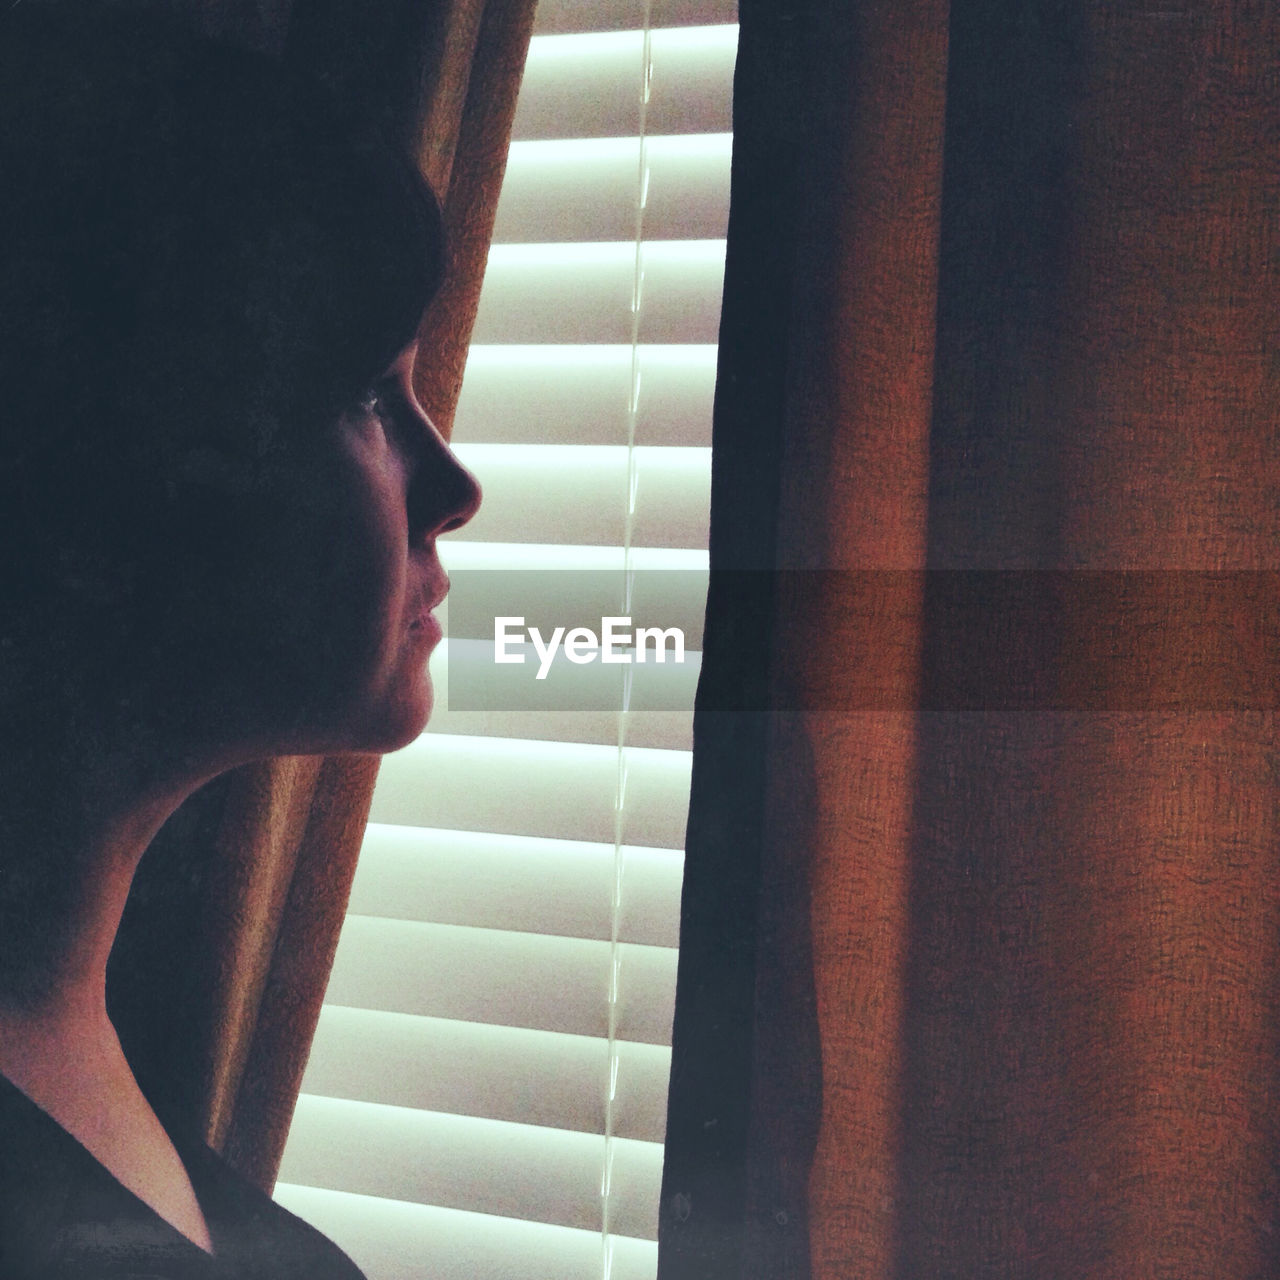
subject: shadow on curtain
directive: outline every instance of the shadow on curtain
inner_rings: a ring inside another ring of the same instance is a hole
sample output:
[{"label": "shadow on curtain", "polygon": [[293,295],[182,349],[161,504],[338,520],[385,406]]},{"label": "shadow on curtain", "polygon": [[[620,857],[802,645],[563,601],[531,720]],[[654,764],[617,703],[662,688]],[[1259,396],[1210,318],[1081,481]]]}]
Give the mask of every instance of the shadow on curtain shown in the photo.
[{"label": "shadow on curtain", "polygon": [[1280,1272],[1280,986],[1280,758],[1275,737],[1280,643],[1280,386],[1276,211],[1280,206],[1280,20],[1271,6],[955,1],[742,0],[732,201],[715,429],[710,600],[698,709],[660,1253],[662,1280],[1204,1276],[1235,1280]]},{"label": "shadow on curtain", "polygon": [[[283,758],[244,768],[214,781],[179,811],[158,837],[140,867],[112,960],[110,996],[113,1017],[140,1083],[162,1106],[188,1119],[245,1174],[269,1190],[274,1182],[339,936],[378,766],[377,757]],[[416,156],[443,203],[452,259],[444,293],[423,323],[419,395],[447,436],[473,323],[524,58],[532,28],[533,0],[445,0],[428,6],[408,0],[294,0],[190,2],[207,31],[279,52],[314,69],[355,112],[367,116]]]}]

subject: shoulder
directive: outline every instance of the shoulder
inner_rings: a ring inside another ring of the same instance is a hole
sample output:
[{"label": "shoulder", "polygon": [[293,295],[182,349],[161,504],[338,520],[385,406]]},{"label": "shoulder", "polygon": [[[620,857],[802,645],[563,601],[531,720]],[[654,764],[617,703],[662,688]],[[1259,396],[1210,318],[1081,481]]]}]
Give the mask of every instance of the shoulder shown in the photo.
[{"label": "shoulder", "polygon": [[65,1222],[73,1215],[72,1202],[79,1193],[83,1170],[78,1166],[76,1146],[63,1140],[65,1136],[8,1080],[0,1076],[0,1223],[0,1275],[18,1277],[42,1275],[51,1267]]},{"label": "shoulder", "polygon": [[216,1252],[212,1258],[179,1234],[114,1179],[75,1140],[0,1075],[0,1280],[366,1280],[362,1273],[340,1248],[304,1221],[283,1208],[202,1143],[170,1130],[208,1221]]},{"label": "shoulder", "polygon": [[222,1267],[228,1276],[267,1280],[366,1280],[362,1272],[338,1246],[302,1219],[285,1209],[233,1168],[225,1159],[200,1142],[178,1146],[206,1215]]}]

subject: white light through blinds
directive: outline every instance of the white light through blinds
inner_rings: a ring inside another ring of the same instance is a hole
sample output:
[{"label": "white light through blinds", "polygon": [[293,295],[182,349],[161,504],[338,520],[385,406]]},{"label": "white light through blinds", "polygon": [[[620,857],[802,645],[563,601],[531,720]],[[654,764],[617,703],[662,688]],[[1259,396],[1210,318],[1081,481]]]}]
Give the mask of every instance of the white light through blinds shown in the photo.
[{"label": "white light through blinds", "polygon": [[[383,763],[349,912],[276,1191],[279,1200],[332,1235],[375,1280],[653,1280],[697,653],[688,666],[686,711],[460,711],[447,705],[448,669],[470,660],[465,644],[446,641],[432,661],[439,702],[428,734]],[[448,568],[694,568],[673,607],[699,648],[710,484],[710,425],[728,197],[731,83],[737,36],[732,0],[542,0],[517,112],[514,138],[454,434],[455,447],[483,484],[486,504],[460,540],[440,547]]]}]

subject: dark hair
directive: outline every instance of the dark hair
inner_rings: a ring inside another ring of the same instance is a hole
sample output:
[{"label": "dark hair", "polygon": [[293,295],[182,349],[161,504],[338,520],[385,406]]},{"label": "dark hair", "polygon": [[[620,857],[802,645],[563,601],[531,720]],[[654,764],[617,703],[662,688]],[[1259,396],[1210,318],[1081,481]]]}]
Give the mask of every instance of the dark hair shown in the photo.
[{"label": "dark hair", "polygon": [[[6,747],[57,768],[66,740],[91,753],[94,710],[128,705],[129,681],[165,657],[137,640],[183,589],[244,577],[246,554],[235,543],[272,502],[271,469],[296,463],[309,433],[325,432],[412,339],[443,268],[439,206],[409,163],[348,121],[322,88],[268,57],[198,39],[163,20],[96,4],[0,2],[0,196],[0,708]],[[28,1001],[48,991],[84,873],[74,820],[51,794],[17,796],[0,849],[0,998]]]},{"label": "dark hair", "polygon": [[21,4],[0,17],[0,539],[5,595],[14,600],[15,574],[40,579],[63,544],[155,538],[155,516],[181,484],[267,464],[285,441],[333,416],[382,373],[413,335],[443,269],[443,239],[438,205],[416,171],[378,139],[354,128],[319,86],[268,57],[196,39],[157,18],[54,4]]}]

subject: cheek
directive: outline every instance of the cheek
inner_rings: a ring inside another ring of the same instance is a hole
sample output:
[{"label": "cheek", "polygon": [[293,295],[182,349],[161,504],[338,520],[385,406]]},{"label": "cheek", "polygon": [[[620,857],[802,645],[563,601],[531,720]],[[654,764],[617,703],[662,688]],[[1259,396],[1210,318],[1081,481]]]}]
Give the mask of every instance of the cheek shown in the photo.
[{"label": "cheek", "polygon": [[429,647],[409,628],[421,600],[409,550],[403,486],[394,471],[330,453],[300,457],[270,493],[224,497],[208,511],[191,509],[189,536],[174,538],[157,563],[135,649],[145,670],[139,675],[208,720],[298,753],[336,749],[389,750],[420,733],[431,704],[426,666]]},{"label": "cheek", "polygon": [[398,641],[397,628],[406,591],[405,556],[397,530],[391,493],[350,474],[313,476],[303,493],[283,494],[273,511],[263,516],[233,582],[206,602],[213,626],[241,655],[260,654],[263,677],[279,682],[281,689],[311,705],[355,694],[368,683]]},{"label": "cheek", "polygon": [[374,476],[371,483],[357,485],[337,507],[320,591],[323,620],[337,654],[345,655],[355,681],[377,679],[380,669],[396,664],[404,647],[411,608],[407,525],[403,499],[393,486]]}]

